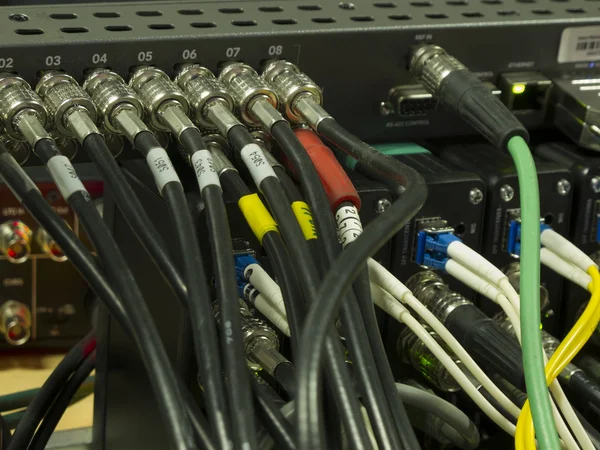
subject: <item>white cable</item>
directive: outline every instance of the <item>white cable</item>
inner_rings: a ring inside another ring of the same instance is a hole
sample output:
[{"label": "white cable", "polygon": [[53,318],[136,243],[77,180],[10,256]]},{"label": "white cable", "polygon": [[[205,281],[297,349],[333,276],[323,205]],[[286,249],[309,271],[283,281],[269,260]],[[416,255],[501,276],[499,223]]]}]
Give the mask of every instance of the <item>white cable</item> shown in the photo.
[{"label": "white cable", "polygon": [[548,267],[560,275],[578,285],[587,291],[589,285],[592,281],[591,276],[589,275],[579,267],[571,263],[566,261],[547,247],[542,247],[540,254],[541,262]]},{"label": "white cable", "polygon": [[249,264],[244,270],[244,276],[267,300],[283,317],[287,317],[287,314],[282,292],[279,286],[265,270],[258,264]]},{"label": "white cable", "polygon": [[396,319],[408,326],[434,355],[444,366],[465,392],[489,418],[510,435],[514,436],[516,430],[515,426],[490,404],[488,400],[479,392],[453,360],[439,344],[421,324],[412,316],[408,310],[390,294],[377,285],[372,284],[373,299],[374,303]]},{"label": "white cable", "polygon": [[598,267],[592,259],[568,240],[553,230],[549,228],[542,231],[540,238],[541,240],[541,244],[562,258],[578,267],[586,273],[590,266]]},{"label": "white cable", "polygon": [[[586,440],[591,444],[589,437],[575,413],[558,380],[554,380],[549,387],[552,394],[551,401],[552,411],[557,430],[566,448],[570,450],[576,450],[580,448],[577,444],[573,435],[565,423],[565,419],[580,443],[584,446],[584,450],[594,450],[593,443],[591,449],[584,444],[587,444]],[[504,305],[510,310],[512,308],[513,320],[507,309],[503,308],[510,320],[517,338],[521,343],[521,324],[518,310],[510,307],[515,303],[520,308],[520,297],[510,282],[501,284],[506,288],[504,292],[514,298],[514,303]],[[548,360],[544,351],[544,364],[547,364]],[[558,409],[558,407],[563,414],[562,417]]]},{"label": "white cable", "polygon": [[499,305],[507,316],[520,342],[520,321],[518,313],[505,295],[498,288],[489,282],[471,271],[453,259],[449,259],[445,267],[447,273],[463,283],[475,291],[489,299],[493,302]]},{"label": "white cable", "polygon": [[291,336],[291,334],[288,322],[286,316],[281,315],[281,313],[270,304],[266,298],[266,297],[259,293],[254,299],[253,303],[257,310],[261,312],[269,321],[287,336]]},{"label": "white cable", "polygon": [[481,255],[466,245],[461,241],[457,240],[449,244],[447,251],[449,257],[455,260],[475,273],[488,280],[498,287],[503,280],[509,280],[503,272]]},{"label": "white cable", "polygon": [[431,327],[441,338],[463,363],[465,366],[498,403],[508,412],[517,419],[521,411],[495,384],[484,372],[464,348],[441,322],[414,296],[410,290],[380,264],[371,258],[368,262],[369,274],[372,281],[394,298],[401,302],[405,303]]},{"label": "white cable", "polygon": [[247,284],[243,290],[244,297],[266,318],[276,327],[289,337],[291,334],[288,322],[287,321],[287,316],[284,315],[273,306],[264,295],[257,290],[256,287],[251,284]]}]

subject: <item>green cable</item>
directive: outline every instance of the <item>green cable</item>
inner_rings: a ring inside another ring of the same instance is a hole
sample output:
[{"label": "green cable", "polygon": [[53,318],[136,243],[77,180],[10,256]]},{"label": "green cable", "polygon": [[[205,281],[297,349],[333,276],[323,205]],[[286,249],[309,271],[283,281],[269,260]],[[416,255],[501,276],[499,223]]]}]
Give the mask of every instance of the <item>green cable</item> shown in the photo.
[{"label": "green cable", "polygon": [[[26,390],[4,395],[0,396],[0,412],[14,411],[15,410],[27,407],[34,397],[38,392],[40,388],[34,388],[32,389]],[[85,390],[93,389],[95,378],[94,376],[89,376],[80,389]]]},{"label": "green cable", "polygon": [[540,218],[539,189],[535,164],[527,143],[518,135],[509,140],[507,147],[516,165],[520,190],[521,216],[521,310],[520,314],[521,324],[523,361],[527,393],[530,401],[533,420],[540,450],[560,450],[561,448],[554,420],[545,377],[540,321]]}]

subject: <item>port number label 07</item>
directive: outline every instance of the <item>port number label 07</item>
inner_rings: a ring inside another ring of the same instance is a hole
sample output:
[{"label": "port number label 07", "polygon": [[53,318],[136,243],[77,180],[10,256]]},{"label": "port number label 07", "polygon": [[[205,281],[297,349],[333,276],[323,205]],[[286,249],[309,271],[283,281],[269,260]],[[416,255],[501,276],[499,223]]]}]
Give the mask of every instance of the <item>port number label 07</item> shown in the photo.
[{"label": "port number label 07", "polygon": [[591,62],[600,60],[600,26],[585,26],[581,27],[570,27],[563,30],[561,38],[557,60],[560,63],[583,62]]}]

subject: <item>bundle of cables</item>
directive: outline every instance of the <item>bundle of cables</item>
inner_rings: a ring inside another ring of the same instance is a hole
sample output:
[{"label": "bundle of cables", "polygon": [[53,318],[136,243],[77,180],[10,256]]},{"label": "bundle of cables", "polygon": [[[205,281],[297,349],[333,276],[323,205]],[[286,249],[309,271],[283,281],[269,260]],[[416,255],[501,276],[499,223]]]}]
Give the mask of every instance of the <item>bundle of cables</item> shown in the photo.
[{"label": "bundle of cables", "polygon": [[[562,440],[567,449],[593,449],[588,426],[572,408],[556,378],[589,339],[600,320],[600,275],[594,262],[549,228],[540,229],[537,177],[524,128],[472,73],[438,46],[426,45],[412,51],[409,68],[443,106],[457,113],[497,147],[512,154],[519,178],[521,197],[521,291],[519,295],[503,273],[452,235],[432,238],[426,243],[444,258],[440,268],[499,305],[506,314],[519,343],[496,333],[495,338],[518,347],[528,398],[521,410],[486,371],[488,363],[501,375],[511,360],[496,364],[485,353],[485,340],[467,343],[421,295],[418,282],[410,279],[406,286],[371,256],[413,219],[427,198],[427,184],[418,172],[394,158],[377,151],[344,129],[321,107],[322,91],[294,65],[282,60],[269,63],[261,76],[244,63],[227,63],[217,80],[209,70],[194,64],[183,67],[174,81],[156,67],[137,67],[128,84],[114,72],[102,68],[89,73],[83,88],[67,73],[45,72],[36,89],[41,99],[17,76],[0,88],[0,103],[10,94],[28,98],[20,108],[3,117],[10,137],[27,141],[46,166],[62,194],[81,221],[98,255],[92,255],[47,203],[5,147],[0,145],[0,177],[58,244],[135,343],[145,365],[173,449],[228,448],[251,450],[272,444],[283,449],[357,448],[420,449],[414,427],[432,435],[438,442],[472,450],[480,446],[480,432],[466,414],[412,382],[397,384],[379,330],[374,304],[411,331],[487,417],[515,439],[517,449],[541,448],[559,450]],[[47,118],[45,105],[54,113],[54,126],[64,135],[77,139],[101,172],[124,217],[189,315],[201,391],[201,410],[172,367],[137,280],[71,164],[45,129]],[[13,450],[44,448],[61,415],[95,366],[95,337],[91,333],[71,350],[41,389],[25,403],[5,399],[8,404],[25,406],[13,436],[8,429],[18,418],[0,416],[3,447]],[[589,306],[547,362],[539,329],[540,261],[592,292]],[[144,157],[173,224],[181,264],[176,263],[94,123],[98,115],[109,132],[123,134]],[[206,218],[215,282],[213,295],[194,222],[177,169],[150,129],[171,133],[195,175]],[[347,168],[387,184],[396,200],[364,230],[359,214],[361,199],[338,160],[321,138],[353,160]],[[225,198],[233,198],[272,266],[275,278],[251,255],[234,255]],[[254,308],[290,340],[290,353],[279,354],[279,335],[253,313]],[[248,186],[229,157],[242,164],[266,202]],[[479,321],[478,308],[461,300],[467,319]],[[282,152],[270,154],[271,137]],[[277,393],[265,380],[281,388]]]}]

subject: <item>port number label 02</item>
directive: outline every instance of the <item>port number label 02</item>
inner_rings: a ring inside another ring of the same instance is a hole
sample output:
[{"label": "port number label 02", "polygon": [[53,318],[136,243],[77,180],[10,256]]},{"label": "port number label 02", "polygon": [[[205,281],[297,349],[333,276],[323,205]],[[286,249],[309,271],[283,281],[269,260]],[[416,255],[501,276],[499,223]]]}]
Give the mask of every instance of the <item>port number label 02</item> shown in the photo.
[{"label": "port number label 02", "polygon": [[11,68],[15,67],[14,66],[14,62],[13,58],[0,58],[0,69]]}]

